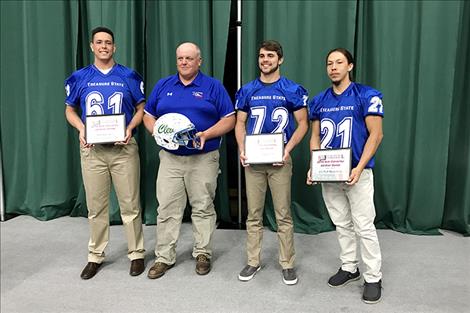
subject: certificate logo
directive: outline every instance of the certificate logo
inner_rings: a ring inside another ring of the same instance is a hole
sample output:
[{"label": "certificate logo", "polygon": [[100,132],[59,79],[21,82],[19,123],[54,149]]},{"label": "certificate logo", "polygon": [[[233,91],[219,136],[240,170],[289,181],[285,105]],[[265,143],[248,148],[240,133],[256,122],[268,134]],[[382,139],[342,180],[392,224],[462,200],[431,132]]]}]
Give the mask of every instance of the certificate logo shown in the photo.
[{"label": "certificate logo", "polygon": [[321,163],[325,161],[327,158],[327,156],[325,155],[318,155],[317,163]]}]

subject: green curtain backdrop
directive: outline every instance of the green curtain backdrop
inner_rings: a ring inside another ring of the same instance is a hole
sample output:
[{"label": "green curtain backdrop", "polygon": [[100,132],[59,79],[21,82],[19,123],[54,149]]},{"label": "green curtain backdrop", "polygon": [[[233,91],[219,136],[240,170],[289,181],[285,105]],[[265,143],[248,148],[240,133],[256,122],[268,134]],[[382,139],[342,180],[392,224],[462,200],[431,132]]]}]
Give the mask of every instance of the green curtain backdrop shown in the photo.
[{"label": "green curtain backdrop", "polygon": [[[135,69],[144,76],[147,96],[158,79],[176,72],[175,50],[177,45],[184,41],[193,41],[200,44],[204,59],[202,71],[222,81],[227,40],[231,1],[101,1],[1,1],[1,88],[0,129],[3,158],[6,214],[29,214],[43,221],[65,215],[86,216],[87,212],[84,190],[81,178],[77,132],[66,124],[65,115],[63,80],[75,70],[89,64],[93,59],[89,47],[89,34],[94,27],[101,25],[109,27],[114,31],[117,49],[116,58],[117,62]],[[141,199],[145,223],[154,224],[156,220],[155,180],[158,165],[156,144],[141,126],[137,134],[141,160]],[[221,172],[216,202],[216,208],[219,218],[229,220],[226,167],[223,147],[221,151]],[[110,206],[110,221],[114,224],[121,223],[116,195],[112,191]]]},{"label": "green curtain backdrop", "polygon": [[[243,1],[243,84],[258,76],[256,61],[256,44],[265,39],[278,39],[284,47],[285,61],[281,68],[282,74],[306,87],[311,97],[330,85],[325,72],[325,56],[328,51],[339,46],[349,49],[356,57],[356,80],[375,87],[383,92],[385,109],[384,130],[385,136],[377,156],[377,165],[375,171],[375,195],[378,226],[416,234],[438,234],[439,226],[469,235],[470,205],[469,169],[470,135],[466,124],[470,117],[468,98],[469,88],[469,2],[460,1]],[[293,201],[293,212],[296,231],[310,233],[333,229],[321,198],[320,187],[307,187],[304,182],[308,165],[308,137],[294,152]],[[276,229],[272,203],[266,205],[265,224]]]},{"label": "green curtain backdrop", "polygon": [[6,213],[28,214],[43,220],[69,214],[74,205],[81,186],[78,155],[76,135],[68,126],[64,118],[64,96],[63,81],[74,67],[75,59],[77,25],[76,2],[35,1],[21,2],[3,1],[1,5],[1,95],[0,120]]},{"label": "green curtain backdrop", "polygon": [[[470,119],[470,82],[468,76],[470,69],[470,5],[468,1],[300,1],[274,0],[269,1],[243,1],[242,79],[244,84],[258,76],[256,45],[264,39],[277,39],[283,44],[285,56],[282,74],[307,88],[311,97],[330,85],[325,70],[325,55],[330,49],[341,46],[351,50],[357,58],[355,80],[375,87],[384,93],[384,140],[378,152],[375,173],[375,194],[378,226],[416,234],[437,234],[441,227],[470,236],[470,131],[467,124]],[[183,41],[194,41],[200,45],[203,56],[203,71],[222,80],[225,70],[236,76],[236,64],[225,64],[226,56],[234,51],[226,51],[231,5],[236,0],[174,1],[4,1],[0,2],[1,15],[1,71],[0,140],[3,165],[6,214],[26,214],[45,220],[65,215],[86,216],[86,206],[80,171],[77,133],[65,122],[63,80],[74,71],[92,61],[88,46],[90,30],[95,26],[106,25],[115,31],[118,62],[136,69],[144,76],[147,96],[158,79],[176,72],[174,55],[176,46]],[[322,201],[320,186],[305,186],[309,155],[308,135],[293,153],[294,165],[292,204],[296,232],[315,233],[334,229]],[[142,126],[137,134],[141,159],[141,197],[145,223],[154,224],[156,215],[155,181],[158,165],[157,146]],[[227,179],[227,169],[237,164],[226,164],[226,148],[224,145],[216,204],[219,216],[224,221],[235,220],[229,213]],[[271,199],[267,199],[265,224],[276,229]],[[114,193],[111,197],[111,223],[121,223]]]}]

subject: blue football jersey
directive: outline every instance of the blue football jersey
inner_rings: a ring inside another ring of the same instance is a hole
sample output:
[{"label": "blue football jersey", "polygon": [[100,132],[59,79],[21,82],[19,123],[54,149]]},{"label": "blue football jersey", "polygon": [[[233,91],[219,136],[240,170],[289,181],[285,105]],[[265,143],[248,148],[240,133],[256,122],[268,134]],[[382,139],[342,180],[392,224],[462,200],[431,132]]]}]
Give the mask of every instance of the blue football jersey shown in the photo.
[{"label": "blue football jersey", "polygon": [[[375,115],[383,117],[382,95],[379,91],[367,86],[359,84],[353,82],[341,95],[336,95],[331,87],[317,95],[313,98],[309,104],[309,116],[310,120],[320,120],[321,149],[336,148],[352,148],[352,163],[353,167],[357,166],[363,152],[364,147],[369,135],[365,121],[366,116],[371,115]],[[374,158],[371,158],[365,168],[373,168],[374,164]]]},{"label": "blue football jersey", "polygon": [[75,107],[80,106],[82,112],[81,119],[85,122],[86,115],[125,114],[127,125],[131,120],[135,110],[135,106],[145,100],[143,82],[141,76],[133,70],[119,64],[115,64],[108,74],[104,74],[95,67],[95,65],[90,65],[75,72],[65,81],[66,97],[65,104]]},{"label": "blue football jersey", "polygon": [[284,142],[288,142],[296,128],[295,118],[292,113],[307,106],[308,93],[304,87],[282,76],[279,80],[272,84],[265,84],[258,78],[244,85],[236,94],[236,100],[235,109],[248,113],[247,128],[247,134],[277,133],[281,132],[284,133]]},{"label": "blue football jersey", "polygon": [[[146,113],[156,118],[168,113],[179,113],[184,115],[194,124],[197,131],[204,131],[216,124],[222,118],[234,114],[234,110],[232,102],[225,88],[219,81],[200,72],[190,84],[185,86],[180,80],[178,74],[172,75],[158,81],[149,97],[144,109]],[[179,155],[187,155],[198,154],[215,150],[219,148],[221,141],[221,137],[217,137],[206,141],[203,150],[191,149],[181,146],[177,149],[168,152]]]}]

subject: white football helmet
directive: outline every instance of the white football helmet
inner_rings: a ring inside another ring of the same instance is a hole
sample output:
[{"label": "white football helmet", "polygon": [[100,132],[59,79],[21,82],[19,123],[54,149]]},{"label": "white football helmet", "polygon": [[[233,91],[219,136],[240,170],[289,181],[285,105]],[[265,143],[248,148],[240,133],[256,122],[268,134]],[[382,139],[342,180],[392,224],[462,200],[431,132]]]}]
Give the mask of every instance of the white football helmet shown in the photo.
[{"label": "white football helmet", "polygon": [[190,149],[195,149],[200,147],[200,140],[194,136],[197,132],[193,123],[184,115],[177,113],[167,113],[158,118],[154,126],[153,135],[158,145],[169,150],[177,150],[180,146],[184,146]]}]

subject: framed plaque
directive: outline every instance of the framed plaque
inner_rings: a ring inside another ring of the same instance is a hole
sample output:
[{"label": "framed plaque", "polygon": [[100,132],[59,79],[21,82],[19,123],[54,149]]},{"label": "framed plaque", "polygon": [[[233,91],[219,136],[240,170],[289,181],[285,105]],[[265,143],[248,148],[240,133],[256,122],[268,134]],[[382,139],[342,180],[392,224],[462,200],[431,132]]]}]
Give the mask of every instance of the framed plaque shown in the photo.
[{"label": "framed plaque", "polygon": [[247,164],[266,164],[281,163],[283,162],[284,146],[284,133],[276,133],[272,134],[265,134],[245,135],[245,155],[247,159],[245,162]]},{"label": "framed plaque", "polygon": [[315,182],[348,182],[351,171],[352,152],[350,148],[344,148],[342,149],[320,149],[312,151],[311,160],[311,180]]},{"label": "framed plaque", "polygon": [[114,114],[112,115],[90,115],[86,116],[85,131],[85,138],[87,143],[92,144],[114,143],[116,142],[123,141],[125,138],[126,129],[125,114]]}]

